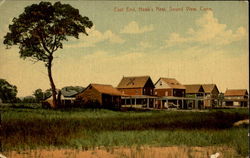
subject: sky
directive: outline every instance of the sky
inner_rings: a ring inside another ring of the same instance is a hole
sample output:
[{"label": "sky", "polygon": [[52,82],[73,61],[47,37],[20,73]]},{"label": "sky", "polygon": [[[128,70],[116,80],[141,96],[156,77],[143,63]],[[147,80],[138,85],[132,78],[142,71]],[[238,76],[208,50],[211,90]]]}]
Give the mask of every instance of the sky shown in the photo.
[{"label": "sky", "polygon": [[[69,41],[64,42],[63,48],[56,52],[52,70],[55,83],[57,88],[61,88],[65,86],[81,86],[86,87],[89,83],[110,84],[116,87],[123,76],[142,76],[149,75],[154,83],[161,77],[176,78],[181,84],[208,84],[213,83],[217,85],[219,91],[223,92],[227,89],[248,89],[249,85],[249,63],[248,32],[249,28],[248,23],[248,6],[247,2],[240,1],[222,2],[224,1],[215,2],[211,1],[203,2],[192,1],[188,2],[140,1],[83,1],[69,0],[60,2],[70,4],[75,8],[79,9],[81,16],[87,16],[93,22],[94,26],[87,30],[89,36],[81,34],[79,39],[69,38]],[[18,92],[17,96],[22,97],[32,95],[35,90],[39,88],[45,90],[50,88],[49,81],[44,63],[40,62],[35,63],[28,59],[24,60],[19,58],[19,51],[18,46],[14,46],[7,50],[3,42],[4,37],[8,31],[8,26],[14,17],[18,17],[24,10],[25,7],[34,3],[39,3],[39,1],[26,0],[11,1],[0,0],[0,13],[1,17],[0,24],[0,78],[6,79],[10,83],[17,86]]]}]

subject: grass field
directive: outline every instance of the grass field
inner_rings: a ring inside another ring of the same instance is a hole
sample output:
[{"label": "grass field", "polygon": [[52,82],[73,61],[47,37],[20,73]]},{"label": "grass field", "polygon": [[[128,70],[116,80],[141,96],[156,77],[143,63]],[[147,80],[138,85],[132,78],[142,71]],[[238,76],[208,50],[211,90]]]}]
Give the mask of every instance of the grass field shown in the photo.
[{"label": "grass field", "polygon": [[37,108],[27,108],[23,107],[19,108],[7,107],[0,107],[1,117],[1,150],[5,151],[55,147],[58,148],[65,148],[86,149],[103,146],[107,147],[118,146],[124,147],[135,146],[226,146],[234,148],[240,155],[244,156],[248,155],[248,128],[243,126],[239,127],[233,127],[233,123],[240,120],[248,119],[248,109],[227,109],[223,110],[189,111],[129,111],[125,112],[100,109],[73,109],[53,110]]}]

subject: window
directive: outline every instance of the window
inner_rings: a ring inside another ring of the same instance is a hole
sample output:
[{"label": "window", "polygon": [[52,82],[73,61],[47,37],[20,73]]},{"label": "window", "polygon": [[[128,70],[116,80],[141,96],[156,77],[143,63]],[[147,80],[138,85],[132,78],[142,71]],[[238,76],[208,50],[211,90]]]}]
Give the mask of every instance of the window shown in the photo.
[{"label": "window", "polygon": [[166,91],[165,94],[165,96],[168,96],[168,91]]},{"label": "window", "polygon": [[155,95],[157,95],[157,91],[155,91]]}]

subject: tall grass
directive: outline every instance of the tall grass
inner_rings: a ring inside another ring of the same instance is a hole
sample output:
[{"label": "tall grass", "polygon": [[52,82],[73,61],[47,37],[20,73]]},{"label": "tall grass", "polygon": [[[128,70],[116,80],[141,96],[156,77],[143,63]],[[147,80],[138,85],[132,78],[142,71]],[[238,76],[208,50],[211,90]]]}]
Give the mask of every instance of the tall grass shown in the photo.
[{"label": "tall grass", "polygon": [[226,146],[234,148],[239,154],[247,155],[248,152],[247,129],[241,128],[233,128],[235,129],[223,130],[192,130],[188,131],[184,130],[166,131],[153,130],[137,131],[107,131],[103,132],[83,131],[82,138],[73,139],[67,143],[75,148],[91,147],[102,146],[108,147],[111,146],[141,146],[145,145],[150,146]]},{"label": "tall grass", "polygon": [[233,123],[239,120],[248,118],[248,114],[247,110],[243,111],[232,110],[228,111],[214,111],[196,112],[188,111],[184,112],[180,111],[158,111],[136,112],[124,112],[104,110],[94,109],[78,109],[56,110],[37,109],[13,108],[0,108],[2,122],[1,123],[1,132],[0,139],[2,150],[8,150],[32,148],[46,147],[50,146],[63,147],[86,148],[100,146],[120,146],[143,145],[168,146],[175,145],[200,146],[225,145],[233,147],[241,154],[247,155],[247,128],[232,128]]}]

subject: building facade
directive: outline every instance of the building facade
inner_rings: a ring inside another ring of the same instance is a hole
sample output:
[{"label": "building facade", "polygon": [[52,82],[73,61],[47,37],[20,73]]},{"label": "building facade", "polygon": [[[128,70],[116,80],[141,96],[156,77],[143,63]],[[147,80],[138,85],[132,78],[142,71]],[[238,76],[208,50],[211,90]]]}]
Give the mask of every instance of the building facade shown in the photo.
[{"label": "building facade", "polygon": [[84,91],[76,96],[76,100],[78,101],[81,106],[90,107],[112,108],[119,108],[121,105],[121,96],[125,96],[122,93],[112,86],[111,85],[97,84],[90,84]]},{"label": "building facade", "polygon": [[218,99],[219,91],[216,85],[217,84],[203,84],[202,86],[204,90],[205,95],[204,102],[204,106],[207,108],[212,108],[218,105],[219,103]]},{"label": "building facade", "polygon": [[225,93],[224,94],[224,101],[226,106],[234,106],[245,107],[249,107],[248,96],[248,91],[245,89],[227,89]]}]

